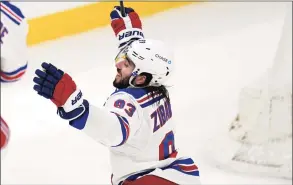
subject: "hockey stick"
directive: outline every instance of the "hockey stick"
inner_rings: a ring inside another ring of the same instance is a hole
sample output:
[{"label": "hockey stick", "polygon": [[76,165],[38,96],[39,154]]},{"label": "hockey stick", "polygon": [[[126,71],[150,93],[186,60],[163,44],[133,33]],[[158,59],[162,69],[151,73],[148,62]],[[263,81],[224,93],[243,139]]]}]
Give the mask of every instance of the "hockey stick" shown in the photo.
[{"label": "hockey stick", "polygon": [[120,1],[121,13],[121,14],[124,18],[126,16],[125,9],[123,2],[124,1]]}]

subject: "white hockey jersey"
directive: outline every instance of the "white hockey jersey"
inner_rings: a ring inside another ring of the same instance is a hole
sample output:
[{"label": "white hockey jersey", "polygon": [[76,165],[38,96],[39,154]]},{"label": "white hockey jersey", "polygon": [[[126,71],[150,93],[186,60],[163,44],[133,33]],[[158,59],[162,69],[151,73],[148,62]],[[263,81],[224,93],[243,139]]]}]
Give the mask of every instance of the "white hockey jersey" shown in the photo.
[{"label": "white hockey jersey", "polygon": [[86,119],[85,125],[80,125],[80,121],[69,123],[74,127],[83,130],[88,136],[110,148],[110,156],[113,174],[112,175],[112,184],[117,184],[121,185],[124,181],[132,181],[144,175],[149,174],[158,176],[179,184],[200,184],[199,176],[199,172],[197,167],[192,159],[187,157],[179,157],[178,152],[175,146],[174,125],[172,118],[172,113],[171,104],[166,101],[160,96],[155,94],[153,99],[143,88],[125,88],[127,89],[118,90],[111,95],[106,101],[103,109],[98,108],[90,105],[88,114],[79,119]]},{"label": "white hockey jersey", "polygon": [[1,19],[0,26],[1,58],[1,82],[13,82],[18,80],[22,77],[26,70],[27,66],[28,59],[27,54],[27,44],[26,40],[28,31],[28,25],[24,16],[20,9],[14,5],[7,1],[0,1]]}]

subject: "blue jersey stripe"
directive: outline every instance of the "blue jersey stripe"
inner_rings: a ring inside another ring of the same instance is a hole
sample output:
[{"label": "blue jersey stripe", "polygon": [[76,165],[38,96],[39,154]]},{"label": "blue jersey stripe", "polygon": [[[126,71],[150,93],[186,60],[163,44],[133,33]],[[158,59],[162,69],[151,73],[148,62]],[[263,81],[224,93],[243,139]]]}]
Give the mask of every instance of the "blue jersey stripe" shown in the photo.
[{"label": "blue jersey stripe", "polygon": [[122,145],[127,141],[129,134],[129,124],[127,119],[123,117],[116,113],[112,112],[113,113],[116,115],[120,123],[121,127],[122,135],[123,139],[122,139],[121,143],[117,144],[119,145],[113,146],[111,147],[117,147]]},{"label": "blue jersey stripe", "polygon": [[176,170],[182,173],[189,175],[195,176],[199,176],[199,171],[194,171],[188,172],[184,171],[178,166],[171,166],[173,167],[169,167]]},{"label": "blue jersey stripe", "polygon": [[[144,95],[150,94],[144,89],[142,88],[127,88],[123,89],[117,89],[114,93],[110,94],[113,95],[120,92],[124,92],[130,95],[135,98],[138,102],[139,104],[139,99],[140,99],[145,96],[146,97],[148,97]],[[152,97],[149,98],[140,103],[141,107],[144,108],[149,106],[163,99],[163,96],[158,96],[154,98]]]},{"label": "blue jersey stripe", "polygon": [[13,18],[7,13],[3,10],[1,8],[1,12],[6,15],[9,19],[15,23],[15,24],[20,25],[20,22],[19,22]]},{"label": "blue jersey stripe", "polygon": [[27,69],[27,65],[29,64],[25,64],[25,65],[11,72],[6,72],[2,71],[5,75],[10,76],[14,75],[20,72],[21,71],[26,70]]},{"label": "blue jersey stripe", "polygon": [[20,9],[14,5],[7,1],[1,1],[1,3],[2,3],[12,10],[13,14],[14,13],[21,18],[24,19],[25,17],[22,13]]},{"label": "blue jersey stripe", "polygon": [[[194,165],[194,161],[190,158],[186,158],[188,159],[179,159],[175,161],[169,165],[165,167],[159,169],[165,170],[168,169],[173,169],[185,174],[195,176],[199,176],[199,172],[198,170],[189,172],[184,171],[178,166],[176,165],[181,164],[187,164]],[[148,169],[148,170],[135,174],[131,175],[124,180],[125,181],[133,181],[139,178],[140,177],[148,174],[155,170],[156,169]],[[123,181],[118,184],[123,184]]]},{"label": "blue jersey stripe", "polygon": [[163,99],[163,96],[159,96],[155,98],[151,98],[150,101],[145,102],[147,103],[141,104],[142,109],[143,108],[147,107]]},{"label": "blue jersey stripe", "polygon": [[138,99],[142,97],[147,94],[147,91],[145,89],[141,88],[126,88],[124,89],[118,89],[113,93],[112,94],[112,95],[120,92],[124,92],[131,95],[136,99]]},{"label": "blue jersey stripe", "polygon": [[170,166],[176,165],[179,164],[188,164],[186,165],[190,164],[194,164],[194,161],[190,158],[186,158],[188,159],[181,159],[177,160],[170,164]]}]

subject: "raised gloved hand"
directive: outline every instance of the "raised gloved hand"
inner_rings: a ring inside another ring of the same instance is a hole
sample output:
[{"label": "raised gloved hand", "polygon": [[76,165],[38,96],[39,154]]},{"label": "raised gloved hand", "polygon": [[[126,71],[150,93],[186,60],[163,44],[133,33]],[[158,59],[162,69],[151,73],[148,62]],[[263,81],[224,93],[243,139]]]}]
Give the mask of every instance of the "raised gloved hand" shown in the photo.
[{"label": "raised gloved hand", "polygon": [[69,75],[61,70],[56,68],[54,65],[43,62],[41,66],[42,66],[43,70],[37,69],[34,73],[38,76],[32,80],[36,83],[33,88],[40,95],[46,98],[51,100],[58,108],[57,112],[61,118],[68,120],[73,120],[77,118],[83,114],[89,105],[87,101],[83,99],[82,92],[77,88],[75,83]]},{"label": "raised gloved hand", "polygon": [[137,13],[131,8],[129,8],[125,7],[125,12],[126,16],[124,18],[121,14],[121,10],[120,6],[115,6],[113,10],[110,15],[111,19],[111,25],[116,37],[117,37],[119,43],[119,47],[117,48],[121,48],[131,41],[144,38],[144,36],[142,30],[142,24],[140,19]]}]

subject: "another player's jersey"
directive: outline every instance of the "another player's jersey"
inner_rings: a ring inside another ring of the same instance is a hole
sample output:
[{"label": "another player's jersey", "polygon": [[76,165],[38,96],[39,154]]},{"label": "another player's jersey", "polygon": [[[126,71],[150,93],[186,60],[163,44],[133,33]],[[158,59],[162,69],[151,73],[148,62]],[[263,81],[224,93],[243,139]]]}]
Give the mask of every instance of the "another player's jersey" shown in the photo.
[{"label": "another player's jersey", "polygon": [[1,124],[0,122],[1,130],[1,141],[0,139],[1,143],[0,147],[1,151],[7,144],[9,139],[10,131],[8,126],[4,120],[3,120],[1,116]]},{"label": "another player's jersey", "polygon": [[16,81],[21,78],[25,71],[27,67],[27,63],[28,59],[27,54],[27,46],[26,41],[28,30],[28,25],[24,16],[20,9],[14,5],[7,1],[0,1],[1,19],[0,26],[1,58],[1,82],[11,82]]},{"label": "another player's jersey", "polygon": [[147,94],[146,90],[139,88],[126,88],[128,89],[119,90],[115,92],[109,97],[104,106],[104,110],[102,111],[96,107],[90,106],[85,128],[82,130],[94,139],[110,148],[112,171],[113,171],[112,180],[113,184],[119,184],[123,181],[131,181],[136,179],[145,174],[151,174],[168,179],[179,184],[199,184],[199,173],[197,167],[191,158],[179,157],[178,152],[175,146],[174,125],[172,118],[172,111],[171,104],[164,99],[162,95],[154,94],[153,95]]},{"label": "another player's jersey", "polygon": [[7,148],[8,142],[10,138],[10,130],[7,124],[2,118],[1,116],[1,121],[0,125],[1,129],[1,135],[0,133],[1,137],[0,139],[1,145],[0,144],[1,155],[1,162],[5,157],[7,152]]}]

